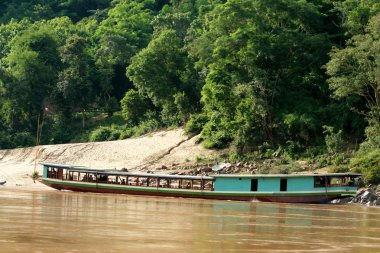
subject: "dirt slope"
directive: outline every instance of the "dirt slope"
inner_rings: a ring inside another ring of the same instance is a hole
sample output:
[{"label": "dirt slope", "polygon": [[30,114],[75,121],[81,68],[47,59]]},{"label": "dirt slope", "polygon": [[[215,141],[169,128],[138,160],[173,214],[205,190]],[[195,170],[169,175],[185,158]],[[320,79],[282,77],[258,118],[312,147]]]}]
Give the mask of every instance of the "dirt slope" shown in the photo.
[{"label": "dirt slope", "polygon": [[[174,163],[184,164],[194,162],[197,156],[208,157],[216,156],[215,151],[207,150],[195,143],[197,137],[189,137],[185,135],[183,129],[157,132],[146,136],[119,141],[51,145],[46,145],[38,147],[23,148],[8,150],[0,150],[0,181],[6,180],[8,185],[29,186],[34,185],[30,177],[34,169],[36,154],[38,151],[37,163],[44,162],[48,162],[62,164],[87,166],[97,168],[126,168],[131,171],[145,170],[149,169],[153,170],[162,165],[170,165]],[[37,170],[41,175],[42,171],[42,166],[37,164]]]}]

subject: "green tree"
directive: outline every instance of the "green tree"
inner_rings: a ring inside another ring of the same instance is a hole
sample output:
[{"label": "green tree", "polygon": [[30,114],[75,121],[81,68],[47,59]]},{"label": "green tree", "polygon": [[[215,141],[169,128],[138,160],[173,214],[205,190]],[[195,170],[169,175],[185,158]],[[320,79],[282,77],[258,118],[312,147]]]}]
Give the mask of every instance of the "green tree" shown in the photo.
[{"label": "green tree", "polygon": [[[206,73],[205,84],[202,91],[202,100],[204,104],[204,109],[211,118],[216,112],[223,122],[239,122],[239,124],[228,124],[231,129],[225,130],[226,124],[220,124],[220,130],[228,132],[233,136],[239,133],[257,132],[260,127],[265,140],[273,144],[277,143],[280,130],[275,129],[282,121],[284,116],[290,112],[305,109],[298,106],[301,101],[309,100],[316,104],[318,97],[326,96],[321,92],[324,78],[320,66],[326,61],[330,43],[322,28],[323,16],[315,4],[303,1],[270,1],[228,0],[224,4],[220,4],[205,15],[203,32],[194,29],[195,37],[189,46],[190,56],[196,61],[195,65],[202,73]],[[240,83],[248,87],[252,94],[248,100],[252,100],[251,105],[259,105],[259,114],[252,114],[252,119],[241,117],[237,111],[241,98],[234,90]],[[203,131],[203,137],[207,140],[207,135]],[[255,144],[252,139],[251,145]],[[250,129],[240,129],[249,127]]]},{"label": "green tree", "polygon": [[6,24],[0,24],[0,61],[1,63],[3,59],[9,52],[10,48],[12,45],[12,43],[10,43],[13,39],[15,37],[22,31],[26,29],[31,25],[31,23],[28,19],[24,19],[20,21],[13,20]]},{"label": "green tree", "polygon": [[75,109],[80,108],[83,110],[93,98],[92,91],[93,86],[91,78],[91,71],[90,60],[86,52],[86,41],[83,37],[75,36],[68,38],[66,43],[61,50],[61,60],[63,64],[63,70],[58,75],[57,87],[58,95],[55,99],[62,98],[61,101],[60,107],[64,112],[69,113]]},{"label": "green tree", "polygon": [[136,125],[143,119],[143,115],[148,111],[149,107],[148,101],[137,92],[139,91],[133,90],[129,90],[121,101],[121,105],[123,116],[131,125]]},{"label": "green tree", "polygon": [[53,29],[47,25],[36,25],[31,27],[24,32],[15,37],[12,42],[12,46],[8,55],[3,61],[6,65],[6,69],[13,81],[7,84],[7,88],[11,98],[14,102],[11,108],[30,120],[33,116],[38,114],[44,107],[44,104],[51,100],[51,95],[53,92],[57,79],[58,71],[61,65],[58,48],[57,37]]},{"label": "green tree", "polygon": [[330,55],[331,59],[326,66],[328,75],[330,75],[329,82],[330,87],[333,91],[335,96],[339,98],[345,98],[351,96],[358,96],[364,98],[367,103],[368,108],[379,117],[380,109],[380,78],[379,74],[380,60],[380,14],[371,19],[366,29],[366,33],[362,35],[356,35],[347,43],[347,47],[341,49],[335,48],[332,51]]},{"label": "green tree", "polygon": [[[185,50],[183,48],[183,43],[174,30],[162,30],[147,47],[139,52],[132,60],[131,64],[127,69],[127,75],[142,94],[146,94],[152,101],[155,106],[162,109],[165,115],[169,116],[175,114],[178,108],[174,103],[177,101],[183,107],[183,103],[188,95],[187,91],[191,89],[192,80],[188,78],[188,64]],[[180,98],[177,94],[181,92],[185,92]]]},{"label": "green tree", "polygon": [[96,63],[100,76],[100,80],[102,99],[106,101],[113,97],[121,99],[127,89],[132,87],[125,75],[125,68],[129,65],[131,57],[148,44],[153,30],[151,25],[152,11],[148,8],[153,4],[154,0],[143,0],[139,1],[125,0],[115,1],[116,5],[108,11],[108,17],[100,23],[95,35],[101,46],[96,50]]},{"label": "green tree", "polygon": [[380,12],[380,5],[379,1],[375,0],[345,0],[343,1],[336,1],[335,4],[337,8],[341,13],[341,17],[343,20],[343,24],[342,24],[350,35],[355,35],[364,33],[369,20]]}]

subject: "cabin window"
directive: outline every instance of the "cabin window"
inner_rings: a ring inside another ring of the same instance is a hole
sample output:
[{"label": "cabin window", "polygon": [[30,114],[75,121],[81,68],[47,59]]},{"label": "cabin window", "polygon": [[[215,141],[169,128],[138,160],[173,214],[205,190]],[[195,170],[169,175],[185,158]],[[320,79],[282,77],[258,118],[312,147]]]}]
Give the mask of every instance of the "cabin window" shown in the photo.
[{"label": "cabin window", "polygon": [[345,185],[344,181],[342,180],[345,178],[334,177],[332,179],[331,177],[330,184],[333,185],[339,186],[341,185]]},{"label": "cabin window", "polygon": [[150,178],[149,181],[149,186],[152,187],[157,187],[157,180],[158,182],[157,178]]},{"label": "cabin window", "polygon": [[99,183],[107,183],[108,181],[108,176],[106,175],[99,175],[98,180]]},{"label": "cabin window", "polygon": [[192,187],[192,180],[182,180],[182,188],[185,189],[191,189]]},{"label": "cabin window", "polygon": [[314,187],[325,187],[326,185],[326,177],[322,176],[316,176],[318,177],[314,177]]},{"label": "cabin window", "polygon": [[171,179],[171,183],[170,184],[171,188],[180,188],[180,180],[178,179]]},{"label": "cabin window", "polygon": [[63,180],[63,170],[61,169],[49,167],[47,170],[47,177],[50,178],[59,179]]},{"label": "cabin window", "polygon": [[258,179],[251,179],[251,191],[257,191],[258,189]]},{"label": "cabin window", "polygon": [[138,180],[139,178],[138,183],[138,185],[141,186],[147,187],[148,185],[148,178],[146,177],[139,177]]},{"label": "cabin window", "polygon": [[354,182],[352,178],[348,176],[349,177],[341,176],[333,176],[335,177],[329,176],[317,176],[315,177],[314,178],[314,187],[323,187],[342,186],[350,186],[354,185]]},{"label": "cabin window", "polygon": [[91,174],[87,173],[81,175],[83,175],[83,176],[81,180],[81,181],[86,182],[94,182],[94,180],[95,176]]},{"label": "cabin window", "polygon": [[170,188],[170,179],[162,178],[160,179],[159,180],[159,187],[166,188]]},{"label": "cabin window", "polygon": [[280,184],[280,191],[287,191],[287,179],[281,179]]},{"label": "cabin window", "polygon": [[108,183],[112,184],[116,184],[117,182],[117,176],[113,175],[110,175],[108,178]]},{"label": "cabin window", "polygon": [[207,190],[212,191],[213,189],[213,180],[204,180],[204,190]]},{"label": "cabin window", "polygon": [[133,177],[129,176],[128,179],[128,180],[127,184],[133,186],[137,186],[139,182],[138,181],[138,177]]},{"label": "cabin window", "polygon": [[196,180],[198,179],[194,180],[193,181],[193,189],[196,190],[201,190],[202,188],[202,184],[201,180]]},{"label": "cabin window", "polygon": [[119,183],[123,185],[126,185],[127,183],[127,177],[125,176],[119,176]]}]

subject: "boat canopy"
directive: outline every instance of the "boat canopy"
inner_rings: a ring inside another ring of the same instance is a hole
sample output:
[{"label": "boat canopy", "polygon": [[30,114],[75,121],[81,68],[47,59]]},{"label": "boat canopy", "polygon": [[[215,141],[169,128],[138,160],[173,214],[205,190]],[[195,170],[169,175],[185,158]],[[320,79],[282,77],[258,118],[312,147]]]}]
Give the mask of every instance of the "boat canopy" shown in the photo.
[{"label": "boat canopy", "polygon": [[362,176],[362,174],[356,173],[328,173],[320,174],[314,173],[310,174],[311,173],[307,174],[218,174],[212,175],[212,177],[217,178],[285,178],[306,177],[317,177],[315,176],[322,177],[358,177]]},{"label": "boat canopy", "polygon": [[207,176],[200,176],[180,175],[176,174],[172,175],[168,174],[161,174],[145,173],[141,173],[129,172],[113,169],[95,169],[89,168],[82,166],[76,166],[64,165],[49,163],[41,163],[42,165],[58,169],[66,169],[70,171],[71,172],[78,172],[83,173],[100,174],[116,176],[120,176],[141,177],[159,178],[164,179],[187,179],[191,180],[192,179],[196,180],[200,179],[207,180],[213,180],[213,177]]},{"label": "boat canopy", "polygon": [[215,174],[208,176],[201,176],[179,175],[175,174],[175,175],[164,174],[142,173],[128,172],[120,170],[112,169],[98,169],[90,168],[83,166],[64,165],[51,163],[41,163],[42,165],[59,169],[66,169],[73,172],[88,173],[101,174],[105,174],[118,176],[151,177],[155,177],[172,179],[176,178],[189,179],[199,179],[212,180],[216,178],[289,178],[312,177],[361,177],[363,174],[355,173],[329,173],[319,174],[315,173],[303,174]]}]

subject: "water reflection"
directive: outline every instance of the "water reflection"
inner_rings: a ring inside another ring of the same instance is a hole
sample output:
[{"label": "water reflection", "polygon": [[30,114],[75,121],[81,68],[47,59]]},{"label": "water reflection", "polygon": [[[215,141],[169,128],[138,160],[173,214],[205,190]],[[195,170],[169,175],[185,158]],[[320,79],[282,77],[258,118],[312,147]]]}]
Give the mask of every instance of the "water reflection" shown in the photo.
[{"label": "water reflection", "polygon": [[243,252],[247,251],[264,252],[302,252],[306,251],[327,252],[377,252],[380,247],[380,209],[355,206],[309,205],[240,202],[226,201],[133,196],[121,195],[107,195],[52,191],[32,192],[16,190],[2,187],[0,191],[0,227],[1,231],[0,252],[124,252],[128,250],[132,252],[156,252],[160,251],[171,252]]}]

